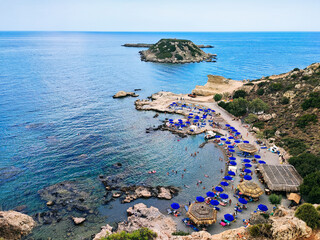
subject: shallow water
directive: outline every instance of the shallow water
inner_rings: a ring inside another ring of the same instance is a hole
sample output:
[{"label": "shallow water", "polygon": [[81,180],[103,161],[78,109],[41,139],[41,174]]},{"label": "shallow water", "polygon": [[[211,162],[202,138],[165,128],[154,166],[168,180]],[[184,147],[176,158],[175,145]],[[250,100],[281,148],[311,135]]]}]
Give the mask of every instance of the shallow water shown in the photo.
[{"label": "shallow water", "polygon": [[[268,75],[286,72],[296,67],[303,68],[320,59],[320,33],[141,33],[25,32],[0,32],[0,170],[8,169],[7,177],[0,178],[0,207],[5,210],[21,205],[27,205],[27,213],[32,214],[41,210],[46,210],[45,202],[39,198],[37,191],[52,184],[71,179],[87,182],[88,188],[97,187],[96,195],[100,196],[103,190],[97,179],[98,174],[113,174],[124,170],[126,183],[141,183],[153,185],[175,185],[183,189],[174,201],[184,201],[206,191],[195,185],[198,179],[203,180],[207,189],[220,180],[220,169],[224,166],[218,159],[222,154],[220,150],[210,144],[201,149],[197,148],[203,141],[203,136],[191,137],[177,141],[179,138],[167,132],[145,133],[145,128],[159,124],[166,116],[162,113],[158,119],[152,118],[155,113],[136,111],[133,104],[136,98],[115,99],[111,96],[120,90],[131,91],[136,88],[141,88],[139,99],[161,90],[188,93],[197,85],[206,83],[207,74],[216,74],[235,79],[253,79]],[[138,48],[124,48],[120,44],[142,42],[153,43],[160,39],[169,37],[183,38],[192,40],[197,44],[210,44],[216,47],[204,51],[218,54],[218,61],[214,63],[199,63],[179,65],[146,63],[139,60]],[[110,215],[106,221],[111,222],[118,219],[114,213],[109,214],[106,205],[100,208],[101,217]],[[115,171],[112,165],[117,162],[123,163],[123,169]],[[179,172],[168,177],[166,173],[174,169]],[[194,159],[189,153],[199,151],[199,155]],[[41,230],[44,236],[50,236],[50,231]],[[185,167],[187,171],[182,180],[181,173]],[[156,174],[147,174],[151,170],[157,170]],[[121,205],[123,214],[127,206]],[[204,178],[204,174],[208,174],[210,179]]]}]

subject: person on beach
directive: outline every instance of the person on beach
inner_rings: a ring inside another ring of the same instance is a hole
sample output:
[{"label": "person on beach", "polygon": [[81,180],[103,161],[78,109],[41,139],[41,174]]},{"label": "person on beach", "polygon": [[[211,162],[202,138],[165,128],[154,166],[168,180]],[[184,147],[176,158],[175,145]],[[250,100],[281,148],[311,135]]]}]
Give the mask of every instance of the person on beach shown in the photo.
[{"label": "person on beach", "polygon": [[232,201],[233,200],[229,199],[229,206],[231,206]]},{"label": "person on beach", "polygon": [[184,175],[183,173],[182,175],[182,179],[183,179]]}]

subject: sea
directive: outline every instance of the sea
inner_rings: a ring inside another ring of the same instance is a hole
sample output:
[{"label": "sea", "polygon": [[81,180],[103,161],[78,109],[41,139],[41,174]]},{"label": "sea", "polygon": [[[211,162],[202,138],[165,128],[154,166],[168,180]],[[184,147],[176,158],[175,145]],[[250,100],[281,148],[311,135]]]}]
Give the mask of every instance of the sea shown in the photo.
[{"label": "sea", "polygon": [[[112,96],[120,90],[131,91],[138,88],[139,99],[143,99],[158,91],[169,91],[177,93],[189,93],[198,85],[205,85],[208,74],[218,75],[237,80],[247,79],[252,80],[271,75],[287,72],[295,68],[304,68],[313,63],[320,61],[320,32],[141,32],[0,32],[0,210],[10,210],[19,206],[29,215],[48,210],[46,203],[39,195],[38,191],[53,184],[70,180],[77,182],[96,198],[95,217],[80,228],[75,228],[70,220],[66,220],[63,226],[38,226],[32,235],[33,239],[46,239],[55,235],[57,239],[86,239],[99,230],[102,225],[108,223],[112,224],[125,219],[128,206],[141,202],[158,207],[163,211],[174,201],[182,204],[194,200],[195,196],[202,195],[222,178],[220,171],[225,165],[218,159],[223,156],[222,151],[211,143],[200,149],[199,145],[205,140],[203,135],[181,138],[168,132],[160,131],[146,133],[146,128],[159,125],[167,118],[176,118],[180,116],[162,114],[157,118],[153,118],[155,112],[136,111],[134,105],[135,98],[112,99]],[[217,61],[185,64],[163,64],[140,61],[139,51],[144,49],[123,47],[124,43],[155,43],[162,38],[189,39],[195,43],[214,46],[203,51],[217,55]],[[117,200],[104,204],[102,200],[105,190],[99,180],[100,174],[108,176],[119,175],[126,185],[138,184],[154,186],[160,185],[167,186],[171,185],[181,188],[180,193],[171,201],[154,199],[137,201],[129,204],[122,204]],[[115,163],[122,163],[122,168],[114,168]],[[195,184],[200,180],[204,182],[200,187]],[[197,157],[190,155],[197,152]],[[147,173],[154,170],[155,174]]]}]

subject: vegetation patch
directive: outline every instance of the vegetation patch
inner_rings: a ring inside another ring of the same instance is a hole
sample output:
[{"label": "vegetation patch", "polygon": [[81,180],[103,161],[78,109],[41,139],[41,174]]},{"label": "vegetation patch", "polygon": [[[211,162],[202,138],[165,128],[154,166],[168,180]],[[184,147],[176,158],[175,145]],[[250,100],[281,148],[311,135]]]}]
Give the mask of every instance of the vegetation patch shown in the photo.
[{"label": "vegetation patch", "polygon": [[249,227],[249,232],[252,237],[262,237],[271,238],[272,236],[272,230],[271,232],[272,225],[270,224],[257,224]]},{"label": "vegetation patch", "polygon": [[296,125],[300,128],[304,128],[310,123],[316,123],[318,120],[316,115],[314,114],[306,114],[302,116],[297,119],[297,121]]},{"label": "vegetation patch", "polygon": [[295,213],[295,216],[300,219],[304,221],[307,225],[313,229],[316,229],[320,227],[320,217],[319,213],[312,204],[308,203],[306,203],[298,207]]},{"label": "vegetation patch", "polygon": [[300,191],[303,196],[307,201],[311,203],[315,203],[319,204],[320,202],[320,171],[316,171],[307,175],[304,179],[302,184],[300,187]]},{"label": "vegetation patch", "polygon": [[214,100],[217,102],[221,100],[222,99],[222,95],[220,94],[215,94],[214,96]]},{"label": "vegetation patch", "polygon": [[269,197],[269,199],[270,203],[276,205],[280,204],[282,199],[281,195],[273,194],[272,193]]},{"label": "vegetation patch", "polygon": [[177,232],[173,232],[172,235],[177,236],[184,236],[191,235],[187,232],[181,231],[175,231]]},{"label": "vegetation patch", "polygon": [[142,228],[129,233],[124,231],[120,231],[122,232],[112,234],[104,238],[101,239],[103,240],[151,240],[156,239],[157,235],[156,233],[147,228]]},{"label": "vegetation patch", "polygon": [[307,146],[303,140],[294,138],[291,138],[287,137],[289,138],[284,138],[282,139],[282,143],[289,149],[289,153],[294,156],[296,156],[306,151],[307,150]]},{"label": "vegetation patch", "polygon": [[309,93],[309,98],[308,98],[305,100],[304,101],[301,106],[302,106],[303,110],[306,110],[310,108],[318,108],[319,110],[320,106],[320,94],[319,92]]}]

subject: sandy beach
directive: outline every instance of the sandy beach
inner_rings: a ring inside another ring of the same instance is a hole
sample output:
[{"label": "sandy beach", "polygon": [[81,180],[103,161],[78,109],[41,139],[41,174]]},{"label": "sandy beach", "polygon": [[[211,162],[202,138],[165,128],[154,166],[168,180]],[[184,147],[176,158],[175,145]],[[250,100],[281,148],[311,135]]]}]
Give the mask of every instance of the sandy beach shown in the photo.
[{"label": "sandy beach", "polygon": [[[237,220],[231,223],[231,226],[222,227],[219,223],[226,213],[235,214],[235,205],[240,202],[234,195],[234,191],[240,182],[243,181],[239,175],[240,170],[243,166],[243,159],[245,158],[238,155],[240,151],[234,141],[236,139],[242,142],[247,141],[255,146],[258,151],[254,154],[259,154],[262,160],[269,164],[276,165],[281,164],[279,160],[279,155],[268,150],[270,146],[266,146],[261,149],[261,146],[257,144],[257,139],[249,130],[249,126],[242,123],[216,104],[212,96],[199,96],[192,98],[185,94],[176,94],[168,92],[159,92],[151,96],[151,100],[136,100],[136,109],[141,110],[177,114],[182,115],[181,120],[177,119],[171,119],[171,125],[170,121],[165,123],[168,127],[167,130],[175,132],[181,132],[187,134],[199,134],[211,130],[220,133],[222,137],[227,138],[231,136],[235,136],[235,139],[230,140],[234,146],[235,152],[231,153],[235,159],[237,169],[236,174],[231,181],[227,181],[230,186],[223,187],[224,191],[230,197],[225,200],[229,203],[225,206],[219,206],[220,210],[217,214],[217,222],[206,229],[212,234],[221,232],[231,228],[236,228],[244,226],[244,221],[250,218],[250,213],[256,211],[259,204],[263,204],[267,206],[269,211],[273,209],[274,205],[271,205],[266,194],[261,195],[259,201],[246,203],[247,209],[237,213]],[[181,220],[186,217],[186,211],[184,207],[180,207],[181,214],[178,218],[173,216],[174,221],[177,222],[177,229],[188,232],[192,232],[191,228],[185,226]],[[255,171],[259,164],[251,163],[253,165],[250,169],[252,170],[252,181],[258,184],[263,191],[267,187],[260,182]],[[225,156],[230,153],[226,144],[220,141],[219,146],[224,152]],[[187,205],[191,202],[195,201],[196,195],[193,199],[186,199],[186,202],[178,202],[182,206]],[[209,115],[204,119],[199,117],[199,121],[194,122],[192,121],[197,115],[200,116],[204,114]],[[236,129],[238,135],[236,137],[227,125],[230,125]],[[286,199],[282,199],[282,205],[287,206],[291,203]],[[206,197],[206,193],[212,189],[207,188],[203,190],[202,197]],[[225,158],[226,169],[228,169],[227,161],[229,160],[226,156]],[[208,144],[217,144],[210,140]],[[213,164],[219,159],[212,159]],[[188,119],[189,114],[194,117]],[[198,176],[194,176],[195,182]],[[180,122],[180,126],[175,125]],[[190,129],[195,129],[191,133]],[[193,124],[196,128],[191,127]],[[190,124],[186,124],[189,120]],[[185,125],[187,127],[180,127]]]}]

